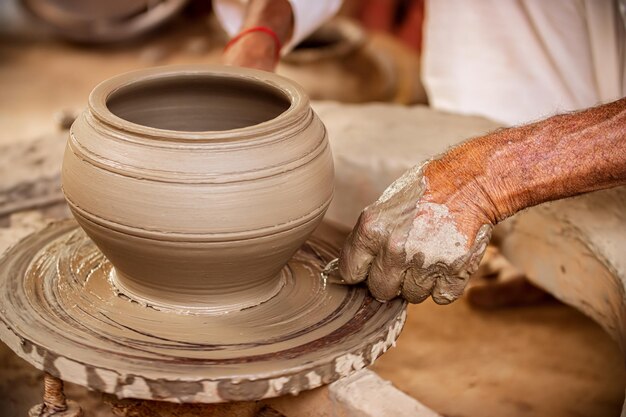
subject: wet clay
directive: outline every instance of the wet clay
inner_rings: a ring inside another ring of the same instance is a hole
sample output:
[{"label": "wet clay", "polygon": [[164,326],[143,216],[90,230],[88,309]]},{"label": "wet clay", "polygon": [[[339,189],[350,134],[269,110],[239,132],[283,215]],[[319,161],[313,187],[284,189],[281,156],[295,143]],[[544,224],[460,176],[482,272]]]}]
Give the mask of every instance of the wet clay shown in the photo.
[{"label": "wet clay", "polygon": [[128,298],[117,291],[110,278],[112,265],[73,220],[55,223],[23,240],[6,253],[0,261],[0,297],[4,300],[0,315],[0,338],[20,356],[35,366],[63,379],[100,391],[124,397],[182,402],[213,402],[251,400],[295,393],[334,381],[368,365],[393,345],[401,330],[406,316],[404,301],[399,299],[386,303],[378,303],[363,286],[332,285],[320,279],[320,271],[329,260],[337,256],[346,233],[323,223],[280,272],[285,284],[276,296],[257,306],[224,314],[208,312],[175,312],[147,307]]},{"label": "wet clay", "polygon": [[134,72],[115,77],[98,85],[89,97],[89,107],[72,126],[62,168],[63,191],[76,220],[115,267],[110,276],[119,291],[139,303],[156,308],[178,311],[199,310],[221,314],[254,306],[273,298],[286,284],[286,278],[279,272],[320,222],[331,200],[333,191],[333,163],[325,128],[311,108],[307,97],[297,85],[275,74],[233,67],[187,66],[158,68]]}]

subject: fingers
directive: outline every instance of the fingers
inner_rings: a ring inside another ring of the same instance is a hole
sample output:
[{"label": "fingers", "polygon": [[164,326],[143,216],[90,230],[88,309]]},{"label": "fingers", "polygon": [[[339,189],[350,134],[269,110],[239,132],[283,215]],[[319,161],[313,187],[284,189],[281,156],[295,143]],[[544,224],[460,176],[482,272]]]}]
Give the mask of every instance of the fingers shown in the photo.
[{"label": "fingers", "polygon": [[446,276],[440,276],[436,281],[432,291],[432,297],[434,302],[441,305],[449,304],[457,299],[461,297],[467,284],[468,280],[458,275],[448,275]]},{"label": "fingers", "polygon": [[434,302],[442,305],[451,303],[457,299],[462,295],[469,280],[468,264],[473,261],[472,254],[468,254],[449,264],[445,262],[441,261],[428,265],[424,266],[424,255],[419,251],[414,257],[403,284],[401,293],[404,298],[411,303],[419,303],[425,300],[428,296],[432,296]]},{"label": "fingers", "polygon": [[414,257],[403,284],[401,294],[409,303],[421,303],[431,295],[435,303],[440,304],[448,304],[455,300],[461,296],[467,283],[469,275],[464,269],[464,264],[463,259],[460,259],[450,265],[441,261],[428,265],[424,266],[424,253],[418,252]]},{"label": "fingers", "polygon": [[366,279],[371,293],[377,300],[389,300],[399,295],[411,303],[420,303],[430,296],[439,304],[448,304],[457,299],[462,295],[469,279],[470,274],[476,270],[489,241],[491,229],[491,225],[484,225],[479,230],[470,249],[456,259],[443,258],[424,266],[425,258],[424,252],[417,252],[408,264],[406,257],[406,249],[407,239],[411,229],[402,222],[396,225],[392,234],[386,230],[386,226],[394,223],[380,218],[381,214],[375,210],[367,209],[362,213],[356,226],[346,240],[339,259],[339,272],[346,283],[351,284],[362,282]]},{"label": "fingers", "polygon": [[362,213],[355,227],[346,240],[340,254],[339,261],[339,272],[344,281],[349,284],[359,283],[366,279],[369,272],[370,266],[380,246],[382,238],[382,231],[377,230],[372,224],[372,220],[366,208]]},{"label": "fingers", "polygon": [[371,263],[374,258],[374,254],[367,248],[361,245],[357,237],[355,237],[351,233],[341,252],[339,263],[339,272],[342,278],[346,283],[351,284],[362,282],[367,277]]},{"label": "fingers", "polygon": [[406,299],[410,303],[416,304],[423,302],[431,293],[436,281],[436,275],[433,274],[421,267],[423,263],[424,257],[422,253],[417,253],[411,263],[411,267],[407,271],[402,287],[401,292],[402,297]]},{"label": "fingers", "polygon": [[451,271],[447,265],[441,264],[436,264],[427,268],[416,267],[408,269],[402,288],[401,294],[409,303],[421,303],[431,295],[435,303],[440,304],[448,304],[457,299],[462,295],[468,280],[464,278],[467,274],[461,273],[460,275]]},{"label": "fingers", "polygon": [[474,242],[469,251],[458,258],[453,260],[442,259],[428,265],[424,265],[425,257],[420,251],[416,253],[406,274],[401,293],[403,297],[413,304],[423,302],[430,294],[436,304],[448,304],[456,300],[462,295],[471,275],[477,268],[490,240],[492,226],[487,224],[480,227],[475,237]]},{"label": "fingers", "polygon": [[486,252],[491,236],[493,228],[490,224],[484,224],[479,229],[475,237],[474,242],[467,256],[467,260],[463,262],[463,267],[470,275],[477,271],[481,261]]},{"label": "fingers", "polygon": [[401,288],[407,268],[405,246],[406,236],[402,229],[398,229],[389,238],[383,248],[378,254],[373,261],[369,272],[368,285],[370,291],[374,297],[378,300],[384,301],[392,299],[400,295]]}]

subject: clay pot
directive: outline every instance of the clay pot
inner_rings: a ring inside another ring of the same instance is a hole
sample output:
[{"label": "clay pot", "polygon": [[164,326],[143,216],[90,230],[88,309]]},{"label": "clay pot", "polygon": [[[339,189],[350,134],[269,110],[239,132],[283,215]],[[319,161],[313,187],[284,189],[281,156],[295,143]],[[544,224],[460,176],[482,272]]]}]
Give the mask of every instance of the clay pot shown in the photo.
[{"label": "clay pot", "polygon": [[281,269],[320,222],[331,200],[333,191],[333,163],[325,128],[310,106],[308,98],[300,87],[284,78],[267,72],[229,67],[187,66],[157,68],[124,74],[100,83],[90,95],[88,108],[72,126],[62,168],[63,191],[76,220],[115,267],[110,276],[121,293],[136,301],[160,308],[167,308],[224,312],[256,305],[274,296],[284,284]]},{"label": "clay pot", "polygon": [[344,18],[335,18],[322,26],[284,57],[277,69],[278,73],[298,82],[313,99],[332,100],[347,102],[389,101],[393,95],[395,83],[395,73],[387,61],[383,60],[367,46],[367,37],[363,28],[354,21]]},{"label": "clay pot", "polygon": [[358,103],[375,101],[394,102],[402,104],[426,103],[426,94],[419,77],[420,71],[419,56],[393,37],[379,32],[367,33],[359,23],[344,17],[338,17],[326,23],[298,45],[282,59],[277,69],[278,73],[298,82],[313,99],[332,100],[349,103]]}]

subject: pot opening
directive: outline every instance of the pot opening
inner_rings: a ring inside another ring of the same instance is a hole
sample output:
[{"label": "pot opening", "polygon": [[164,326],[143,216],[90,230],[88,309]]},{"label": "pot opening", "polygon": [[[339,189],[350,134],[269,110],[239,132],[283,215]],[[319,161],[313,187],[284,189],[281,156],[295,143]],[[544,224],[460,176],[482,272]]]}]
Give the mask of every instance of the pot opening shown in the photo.
[{"label": "pot opening", "polygon": [[337,46],[345,40],[339,31],[331,30],[319,30],[295,46],[294,51],[301,50],[305,50],[326,49]]},{"label": "pot opening", "polygon": [[223,131],[251,126],[274,119],[290,107],[290,100],[281,92],[275,88],[254,81],[207,75],[193,75],[176,78],[147,80],[124,86],[108,96],[106,102],[107,108],[115,115],[129,122],[153,128],[186,132]]},{"label": "pot opening", "polygon": [[350,54],[362,46],[365,41],[365,36],[362,28],[348,20],[339,19],[327,23],[321,27],[302,42],[295,46],[294,50],[285,56],[284,60],[293,64],[316,63],[323,59],[339,59]]}]

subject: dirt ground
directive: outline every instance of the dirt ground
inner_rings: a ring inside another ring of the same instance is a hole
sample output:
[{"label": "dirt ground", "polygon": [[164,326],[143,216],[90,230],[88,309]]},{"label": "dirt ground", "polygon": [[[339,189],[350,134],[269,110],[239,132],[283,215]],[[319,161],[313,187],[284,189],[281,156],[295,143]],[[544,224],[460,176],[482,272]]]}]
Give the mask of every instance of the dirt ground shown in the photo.
[{"label": "dirt ground", "polygon": [[[530,307],[485,312],[475,310],[462,300],[444,308],[429,302],[410,307],[408,322],[395,348],[385,355],[373,368],[399,388],[445,416],[619,416],[626,380],[624,360],[615,344],[595,323],[571,308],[556,302]],[[121,47],[79,47],[51,41],[0,39],[0,144],[14,143],[56,130],[56,118],[62,109],[79,109],[84,107],[89,91],[101,80],[124,71],[154,65],[181,63],[209,63],[218,61],[221,44],[207,24],[188,25],[180,21],[171,25],[161,33]],[[1,345],[0,350],[0,417],[24,416],[28,407],[38,401],[42,381],[39,373]],[[88,394],[83,388],[71,386],[68,395],[81,401],[91,416],[108,416],[96,393]]]}]

